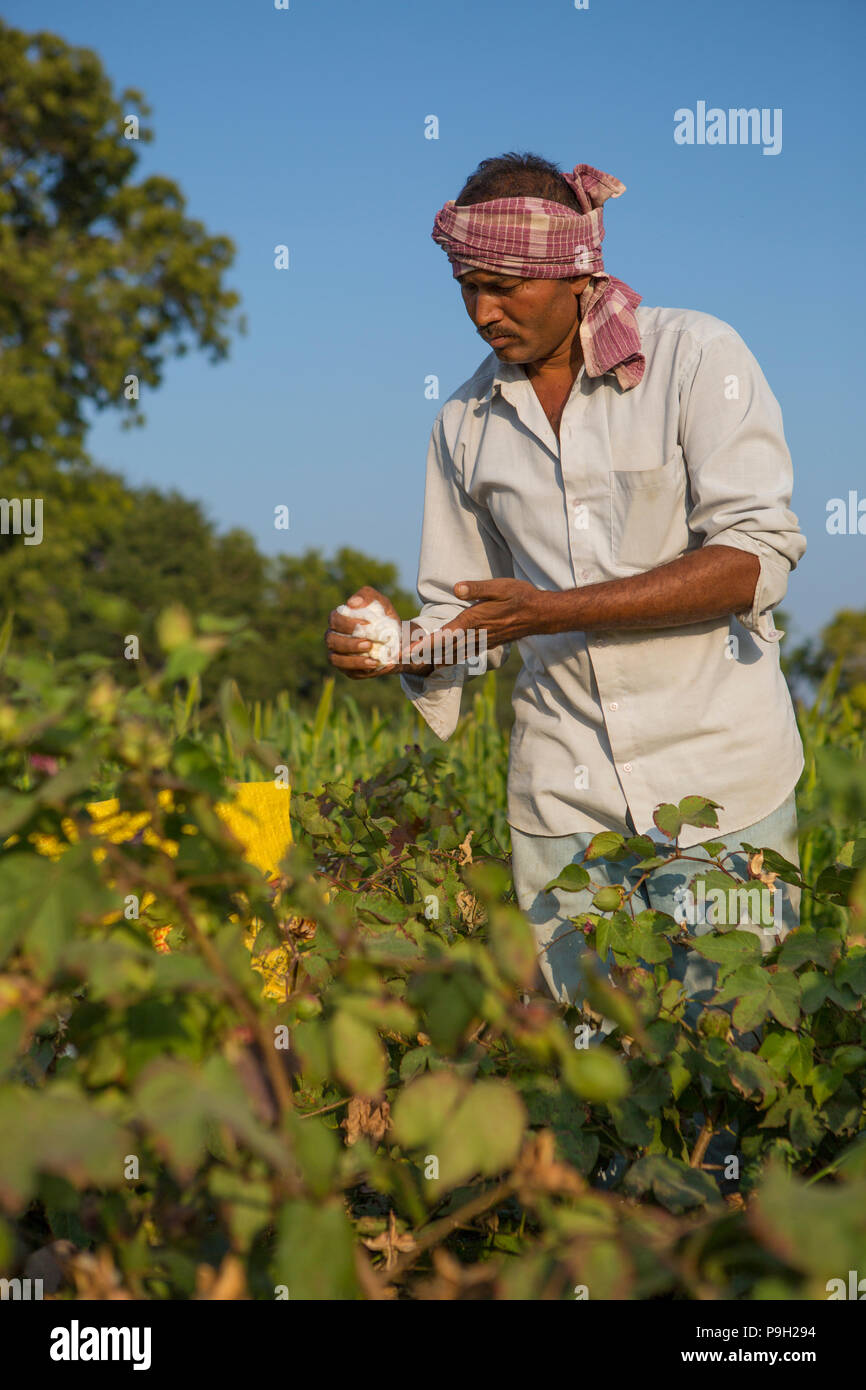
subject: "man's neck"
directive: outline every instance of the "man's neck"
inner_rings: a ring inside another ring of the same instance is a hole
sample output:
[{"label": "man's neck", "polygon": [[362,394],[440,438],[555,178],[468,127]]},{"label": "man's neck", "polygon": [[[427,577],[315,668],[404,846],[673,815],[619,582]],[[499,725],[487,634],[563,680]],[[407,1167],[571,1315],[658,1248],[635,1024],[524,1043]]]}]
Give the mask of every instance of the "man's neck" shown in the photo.
[{"label": "man's neck", "polygon": [[570,342],[564,343],[552,356],[533,362],[522,364],[527,377],[538,387],[560,386],[567,381],[573,384],[585,360],[577,328]]}]

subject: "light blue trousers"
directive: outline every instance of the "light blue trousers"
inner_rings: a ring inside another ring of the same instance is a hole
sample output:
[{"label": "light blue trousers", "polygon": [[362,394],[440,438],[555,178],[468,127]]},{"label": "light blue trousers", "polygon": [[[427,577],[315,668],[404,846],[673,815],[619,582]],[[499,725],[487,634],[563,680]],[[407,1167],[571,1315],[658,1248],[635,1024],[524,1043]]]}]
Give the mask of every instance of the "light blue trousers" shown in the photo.
[{"label": "light blue trousers", "polygon": [[[594,832],[582,832],[562,837],[532,835],[511,827],[513,876],[518,903],[532,925],[540,953],[540,974],[555,999],[580,1007],[582,1000],[580,958],[586,943],[569,918],[592,908],[593,887],[576,892],[542,891],[568,863],[580,862]],[[708,828],[705,838],[723,842],[727,850],[738,850],[742,840],[758,848],[771,848],[799,867],[795,797],[793,790],[769,816],[741,830],[720,836]],[[692,857],[673,867],[656,869],[638,889],[632,901],[636,912],[648,907],[676,916],[691,878],[702,869]],[[673,959],[667,963],[670,975],[683,983],[690,1001],[685,1020],[692,1024],[714,992],[718,967],[684,946],[673,945]],[[634,868],[638,859],[631,857],[618,863],[601,860],[588,861],[585,865],[595,883],[633,885],[642,872]],[[781,922],[777,933],[782,938],[799,923],[800,889],[777,881],[775,898],[782,896]],[[747,855],[741,851],[723,862],[740,877],[748,879]],[[695,910],[695,924],[687,926],[691,934],[700,936],[714,928]],[[762,939],[765,954],[775,944],[776,932],[753,928]],[[699,845],[685,852],[705,861],[710,857]],[[627,837],[636,833],[630,821],[617,829]],[[598,1032],[606,1035],[615,1025],[606,1019]]]}]

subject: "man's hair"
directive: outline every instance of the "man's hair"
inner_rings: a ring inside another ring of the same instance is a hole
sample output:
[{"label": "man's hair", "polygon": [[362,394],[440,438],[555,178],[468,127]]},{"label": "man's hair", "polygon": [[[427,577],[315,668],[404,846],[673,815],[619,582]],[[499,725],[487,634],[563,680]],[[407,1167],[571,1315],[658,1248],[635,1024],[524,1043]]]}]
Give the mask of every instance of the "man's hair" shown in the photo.
[{"label": "man's hair", "polygon": [[510,152],[499,156],[482,160],[467,180],[455,201],[457,205],[462,206],[508,197],[537,197],[561,203],[579,212],[583,211],[576,195],[564,179],[557,165],[536,154]]}]

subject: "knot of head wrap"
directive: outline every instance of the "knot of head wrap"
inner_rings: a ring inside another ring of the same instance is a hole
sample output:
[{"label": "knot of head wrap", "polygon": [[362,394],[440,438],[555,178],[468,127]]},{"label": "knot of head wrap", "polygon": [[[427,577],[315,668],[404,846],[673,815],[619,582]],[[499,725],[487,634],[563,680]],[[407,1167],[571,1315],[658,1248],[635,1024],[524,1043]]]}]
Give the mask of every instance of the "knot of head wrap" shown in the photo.
[{"label": "knot of head wrap", "polygon": [[436,215],[432,237],[447,252],[455,278],[473,268],[525,278],[555,279],[591,276],[580,298],[580,338],[587,375],[595,377],[613,369],[623,390],[639,384],[646,366],[634,310],[642,299],[631,287],[605,272],[601,248],[604,237],[602,205],[609,197],[619,197],[626,189],[621,180],[581,163],[571,173],[561,175],[577,196],[581,212],[545,198],[509,197],[460,206],[450,199]]}]

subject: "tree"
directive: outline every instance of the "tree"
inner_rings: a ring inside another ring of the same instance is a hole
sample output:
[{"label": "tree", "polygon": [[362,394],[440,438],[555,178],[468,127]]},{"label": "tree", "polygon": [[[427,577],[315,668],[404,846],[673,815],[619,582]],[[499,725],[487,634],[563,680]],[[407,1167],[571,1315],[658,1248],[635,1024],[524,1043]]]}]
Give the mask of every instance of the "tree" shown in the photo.
[{"label": "tree", "polygon": [[239,297],[221,283],[235,250],[227,237],[213,237],[187,215],[178,185],[161,175],[134,183],[138,142],[153,138],[140,119],[150,111],[139,92],[127,88],[118,102],[96,54],[43,31],[31,36],[0,22],[0,422],[0,496],[41,508],[41,543],[30,544],[12,530],[0,537],[0,584],[5,606],[15,610],[18,634],[54,651],[65,645],[77,649],[98,623],[86,606],[87,583],[120,530],[128,541],[133,498],[118,476],[91,467],[84,446],[87,408],[113,407],[125,412],[124,426],[144,423],[134,382],[150,388],[160,385],[166,352],[185,355],[190,338],[217,361],[229,350],[225,328]]},{"label": "tree", "polygon": [[[821,630],[817,638],[807,638],[788,651],[783,649],[782,659],[783,669],[795,695],[802,699],[808,699],[827,672],[838,661],[840,665],[837,692],[848,696],[854,706],[866,713],[866,610],[842,609]],[[789,618],[779,610],[776,615],[777,625],[785,629]]]},{"label": "tree", "polygon": [[97,55],[44,31],[31,36],[0,21],[0,345],[4,364],[0,382],[0,428],[4,461],[16,467],[3,480],[47,489],[55,465],[84,459],[85,406],[121,409],[128,424],[143,424],[140,402],[128,388],[130,376],[151,389],[161,384],[165,353],[186,354],[189,336],[216,361],[228,354],[226,327],[239,296],[223,287],[223,274],[235,255],[231,240],[208,234],[201,223],[188,217],[180,187],[162,175],[134,183],[139,144],[153,138],[140,119],[151,111],[138,90],[125,88],[118,101]]}]

